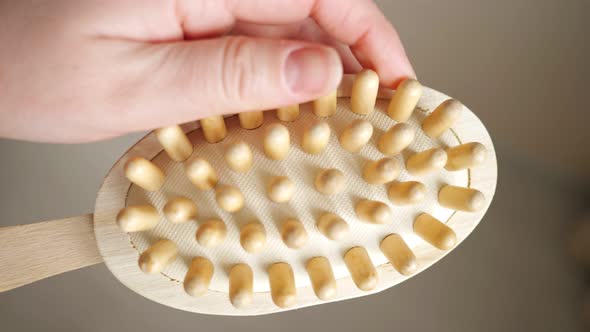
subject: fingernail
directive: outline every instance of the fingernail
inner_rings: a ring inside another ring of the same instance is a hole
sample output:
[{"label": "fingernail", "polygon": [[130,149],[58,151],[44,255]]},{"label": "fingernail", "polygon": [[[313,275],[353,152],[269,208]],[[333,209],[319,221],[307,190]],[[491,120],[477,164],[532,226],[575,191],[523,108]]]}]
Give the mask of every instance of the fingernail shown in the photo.
[{"label": "fingernail", "polygon": [[305,47],[292,51],[288,56],[285,63],[285,72],[287,83],[292,92],[296,94],[302,95],[318,94],[333,88],[325,86],[335,80],[330,76],[334,76],[336,72],[333,67],[338,65],[340,61],[336,52],[328,48],[320,47]]}]

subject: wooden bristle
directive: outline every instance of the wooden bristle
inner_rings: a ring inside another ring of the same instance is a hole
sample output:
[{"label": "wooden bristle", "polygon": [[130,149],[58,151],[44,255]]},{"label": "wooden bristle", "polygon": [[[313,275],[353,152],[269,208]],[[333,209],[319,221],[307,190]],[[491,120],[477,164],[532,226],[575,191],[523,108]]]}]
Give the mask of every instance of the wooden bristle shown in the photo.
[{"label": "wooden bristle", "polygon": [[218,186],[216,189],[216,195],[215,197],[218,204],[222,209],[228,212],[236,212],[242,209],[244,205],[244,197],[240,190],[235,187],[225,185],[227,186]]},{"label": "wooden bristle", "polygon": [[404,122],[408,120],[412,114],[422,94],[422,86],[416,79],[406,79],[400,83],[392,97],[387,112],[392,119],[398,122]]},{"label": "wooden bristle", "polygon": [[252,112],[247,112],[241,113],[238,115],[240,124],[242,128],[250,130],[255,129],[261,126],[264,122],[264,115],[262,111],[250,111]]},{"label": "wooden bristle", "polygon": [[292,249],[298,249],[304,247],[308,240],[308,235],[303,224],[299,221],[295,219],[288,219],[282,224],[280,232],[282,240],[286,246]]},{"label": "wooden bristle", "polygon": [[195,203],[190,199],[186,197],[178,196],[170,199],[166,204],[163,209],[164,215],[169,222],[176,223],[182,223],[187,222],[193,220],[197,217],[198,213],[198,209]]},{"label": "wooden bristle", "polygon": [[429,214],[425,213],[421,213],[415,220],[413,226],[414,232],[424,240],[436,248],[443,250],[448,250],[455,246],[457,240],[455,232],[448,226],[444,223],[435,218]]},{"label": "wooden bristle", "polygon": [[440,205],[451,209],[469,212],[475,212],[481,210],[485,204],[485,196],[479,191],[472,188],[461,187],[449,185],[444,185],[439,192],[438,199]]},{"label": "wooden bristle", "polygon": [[251,268],[247,264],[239,263],[231,267],[229,274],[229,297],[232,305],[237,308],[246,308],[253,304],[253,273]]},{"label": "wooden bristle", "polygon": [[380,248],[382,252],[387,258],[390,263],[397,271],[403,275],[410,275],[416,271],[417,267],[416,258],[414,254],[400,235],[396,234],[390,234],[381,241]]},{"label": "wooden bristle", "polygon": [[176,125],[160,128],[155,131],[155,134],[158,140],[170,158],[175,161],[180,162],[189,158],[193,151],[193,146],[180,126]]},{"label": "wooden bristle", "polygon": [[290,265],[286,263],[278,263],[272,264],[268,269],[269,280],[272,300],[278,307],[285,308],[292,307],[296,302],[296,290],[294,274]]},{"label": "wooden bristle", "polygon": [[373,127],[370,122],[365,120],[357,119],[348,125],[341,134],[339,138],[340,143],[343,148],[350,152],[357,152],[364,146],[368,143],[371,138],[373,134]]},{"label": "wooden bristle", "polygon": [[147,191],[156,191],[160,189],[164,183],[165,179],[165,174],[160,168],[147,159],[140,157],[131,157],[125,165],[125,174],[128,180]]},{"label": "wooden bristle", "polygon": [[227,130],[223,116],[219,115],[220,116],[214,116],[206,118],[200,120],[200,122],[205,140],[210,143],[216,143],[221,141],[225,138],[227,134]]},{"label": "wooden bristle", "polygon": [[226,239],[227,230],[224,222],[218,219],[210,219],[199,225],[196,234],[196,239],[199,244],[205,247],[214,247],[219,245]]},{"label": "wooden bristle", "polygon": [[426,117],[422,123],[422,128],[425,133],[432,138],[438,138],[441,134],[452,126],[460,117],[462,112],[463,106],[458,100],[450,99],[440,105],[427,117]]},{"label": "wooden bristle", "polygon": [[253,164],[253,154],[251,149],[247,143],[243,141],[239,141],[231,143],[227,146],[225,152],[224,157],[227,163],[231,169],[237,172],[244,173],[250,170]]},{"label": "wooden bristle", "polygon": [[263,140],[264,150],[265,154],[269,159],[276,160],[281,160],[286,158],[289,152],[290,146],[290,137],[289,130],[285,126],[281,124],[276,123],[268,126],[265,130]]},{"label": "wooden bristle", "polygon": [[393,182],[388,188],[388,196],[391,202],[396,205],[408,205],[415,204],[423,200],[426,195],[427,190],[424,184],[414,181],[408,181],[406,182]]},{"label": "wooden bristle", "polygon": [[487,157],[487,150],[483,144],[475,142],[471,142],[448,148],[446,150],[448,158],[445,168],[450,171],[456,171],[474,167],[484,162]]},{"label": "wooden bristle", "polygon": [[445,151],[439,148],[435,148],[427,150],[415,154],[409,157],[406,162],[406,169],[409,173],[413,175],[418,176],[429,174],[440,170],[444,167],[447,161],[447,156]]},{"label": "wooden bristle", "polygon": [[378,274],[365,248],[361,247],[355,247],[350,249],[345,253],[344,258],[345,263],[355,284],[360,290],[367,291],[373,290],[377,286],[378,280]]},{"label": "wooden bristle", "polygon": [[324,151],[327,146],[329,142],[331,131],[330,126],[325,122],[315,122],[310,126],[305,129],[303,134],[301,146],[304,151],[310,154],[318,154]]},{"label": "wooden bristle", "polygon": [[316,190],[321,193],[325,195],[331,195],[339,193],[344,189],[346,183],[346,179],[344,175],[340,170],[334,169],[324,169],[319,172],[316,177],[314,183]]},{"label": "wooden bristle", "polygon": [[198,189],[203,190],[207,190],[211,189],[216,186],[218,180],[218,176],[216,172],[208,161],[202,158],[195,157],[188,160],[185,165],[185,171],[189,179]]},{"label": "wooden bristle", "polygon": [[191,262],[183,283],[184,289],[186,292],[188,294],[196,297],[204,295],[208,290],[210,283],[214,273],[214,267],[212,263],[207,258],[203,257],[195,257]]},{"label": "wooden bristle", "polygon": [[268,198],[274,202],[279,203],[283,203],[289,201],[293,197],[295,190],[295,184],[289,178],[282,176],[274,176],[269,180],[267,187],[267,192]]},{"label": "wooden bristle", "polygon": [[388,183],[396,179],[399,174],[400,174],[401,168],[400,162],[396,159],[388,158],[382,158],[382,159],[373,161],[369,161],[364,165],[362,176],[365,181],[370,184],[383,184]]},{"label": "wooden bristle", "polygon": [[151,205],[138,205],[134,206],[128,206],[122,209],[116,216],[116,222],[121,230],[125,232],[136,232],[149,230],[154,228],[158,224],[160,217],[156,208]]},{"label": "wooden bristle", "polygon": [[240,234],[240,241],[241,245],[247,252],[252,253],[258,253],[262,251],[266,245],[266,233],[264,227],[261,223],[257,222],[252,222],[242,227]]},{"label": "wooden bristle", "polygon": [[405,123],[399,123],[393,126],[380,137],[377,146],[380,151],[384,154],[392,156],[401,153],[405,149],[414,141],[415,133],[411,126]]},{"label": "wooden bristle", "polygon": [[323,213],[319,218],[316,224],[317,227],[320,232],[329,239],[337,241],[337,240],[341,240],[346,237],[349,233],[349,225],[341,218],[334,214],[330,213]]},{"label": "wooden bristle", "polygon": [[385,204],[381,202],[377,201],[363,199],[358,202],[355,207],[356,214],[359,219],[365,222],[375,224],[384,224],[392,222],[392,212],[390,208]]},{"label": "wooden bristle", "polygon": [[337,284],[329,260],[325,257],[313,257],[306,262],[306,269],[312,284],[315,295],[322,300],[329,300],[335,297],[337,290]]},{"label": "wooden bristle", "polygon": [[161,239],[150,247],[139,256],[139,266],[142,271],[147,274],[155,274],[163,271],[165,267],[175,260],[178,254],[178,249],[175,243],[167,239]]},{"label": "wooden bristle", "polygon": [[294,104],[277,109],[276,114],[279,119],[284,122],[291,122],[296,120],[299,118],[300,114],[299,104]]},{"label": "wooden bristle", "polygon": [[313,112],[316,116],[323,117],[327,117],[332,115],[336,112],[337,106],[337,91],[335,90],[328,95],[319,98],[313,101]]},{"label": "wooden bristle", "polygon": [[351,111],[357,114],[363,115],[367,115],[373,112],[375,106],[379,85],[379,77],[375,71],[368,69],[363,69],[355,78],[352,88],[350,101],[351,105]]}]

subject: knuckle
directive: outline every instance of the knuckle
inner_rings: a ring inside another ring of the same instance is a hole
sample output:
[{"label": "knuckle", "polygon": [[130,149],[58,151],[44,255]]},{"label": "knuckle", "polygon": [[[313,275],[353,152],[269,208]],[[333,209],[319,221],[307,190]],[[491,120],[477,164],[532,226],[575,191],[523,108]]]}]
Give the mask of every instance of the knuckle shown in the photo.
[{"label": "knuckle", "polygon": [[221,87],[223,95],[230,100],[245,101],[250,93],[249,85],[251,87],[256,79],[254,64],[254,49],[249,39],[245,37],[235,36],[237,37],[227,37],[226,42],[222,51],[222,57],[221,66],[222,74]]}]

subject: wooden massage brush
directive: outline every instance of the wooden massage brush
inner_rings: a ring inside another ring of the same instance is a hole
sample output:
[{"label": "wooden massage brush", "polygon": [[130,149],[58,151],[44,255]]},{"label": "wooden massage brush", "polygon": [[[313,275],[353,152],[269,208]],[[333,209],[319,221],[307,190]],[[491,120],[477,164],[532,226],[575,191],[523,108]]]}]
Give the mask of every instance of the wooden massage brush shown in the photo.
[{"label": "wooden massage brush", "polygon": [[488,133],[476,116],[458,101],[407,78],[395,92],[381,87],[376,73],[367,69],[355,76],[345,75],[338,91],[310,103],[289,106],[270,112],[255,111],[228,117],[217,116],[184,125],[161,128],[145,136],[115,163],[98,192],[94,214],[44,223],[0,228],[0,290],[7,290],[49,276],[102,261],[123,284],[147,298],[172,307],[193,312],[224,315],[259,315],[352,298],[386,290],[432,265],[463,241],[481,220],[492,199],[496,187],[497,171],[494,149]]}]

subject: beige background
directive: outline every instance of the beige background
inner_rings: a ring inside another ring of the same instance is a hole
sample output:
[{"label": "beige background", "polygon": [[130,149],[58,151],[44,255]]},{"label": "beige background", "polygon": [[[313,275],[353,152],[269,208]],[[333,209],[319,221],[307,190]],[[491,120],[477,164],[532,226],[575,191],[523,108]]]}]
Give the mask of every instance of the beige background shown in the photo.
[{"label": "beige background", "polygon": [[[590,10],[588,0],[448,0],[382,1],[378,2],[402,36],[422,82],[454,96],[470,106],[487,125],[495,141],[499,162],[499,186],[494,203],[478,229],[456,251],[427,271],[397,287],[374,296],[286,313],[254,318],[213,317],[186,313],[156,304],[126,289],[101,265],[57,276],[25,287],[0,294],[0,324],[2,331],[119,331],[201,330],[214,331],[359,331],[581,331],[579,320],[580,301],[584,290],[576,269],[564,253],[567,229],[589,205],[588,182],[590,178],[588,111],[584,100],[590,54],[586,33],[590,31],[586,18]],[[0,176],[0,226],[28,223],[92,212],[95,195],[104,175],[117,158],[142,135],[136,134],[102,143],[73,146],[37,144],[0,140],[1,169]]]}]

